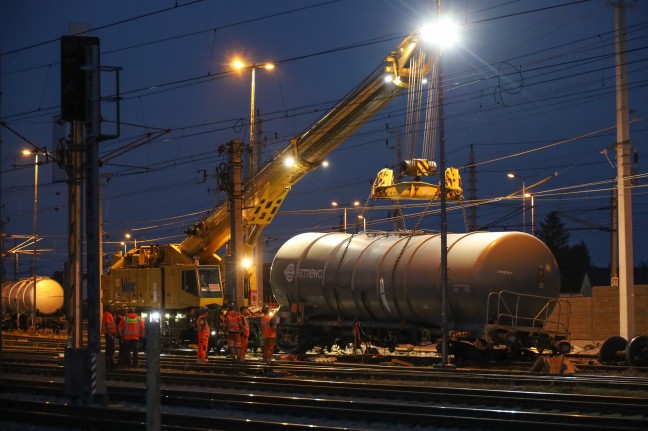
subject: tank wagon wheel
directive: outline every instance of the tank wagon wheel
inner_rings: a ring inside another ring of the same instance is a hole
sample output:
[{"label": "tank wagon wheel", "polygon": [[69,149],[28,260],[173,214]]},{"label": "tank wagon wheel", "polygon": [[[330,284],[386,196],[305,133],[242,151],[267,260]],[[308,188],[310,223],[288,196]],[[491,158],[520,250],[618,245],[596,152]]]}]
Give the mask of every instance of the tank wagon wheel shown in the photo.
[{"label": "tank wagon wheel", "polygon": [[632,366],[643,367],[648,366],[648,336],[643,335],[634,337],[627,346],[625,351],[625,355],[627,364]]},{"label": "tank wagon wheel", "polygon": [[623,356],[625,351],[628,344],[627,340],[623,337],[619,336],[613,336],[605,340],[600,349],[599,354],[599,361],[604,364],[609,364],[611,363],[623,361]]},{"label": "tank wagon wheel", "polygon": [[276,330],[276,345],[279,350],[289,354],[299,355],[304,354],[313,346],[311,341],[304,337],[300,330],[296,328],[286,327],[278,327]]}]

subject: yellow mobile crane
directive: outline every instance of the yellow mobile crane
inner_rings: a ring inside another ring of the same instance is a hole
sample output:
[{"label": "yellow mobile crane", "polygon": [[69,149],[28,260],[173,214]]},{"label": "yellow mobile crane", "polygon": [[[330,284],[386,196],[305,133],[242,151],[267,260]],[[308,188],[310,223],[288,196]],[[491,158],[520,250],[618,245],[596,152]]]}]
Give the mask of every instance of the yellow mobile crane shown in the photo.
[{"label": "yellow mobile crane", "polygon": [[[108,274],[102,276],[102,290],[104,301],[111,300],[117,305],[128,304],[141,310],[156,309],[161,311],[162,319],[168,319],[170,332],[175,327],[182,327],[188,309],[211,304],[222,305],[225,296],[221,279],[221,258],[216,253],[230,241],[230,212],[226,200],[209,215],[189,230],[190,234],[182,243],[157,246],[141,245],[123,255],[117,254]],[[420,47],[418,32],[405,38],[386,58],[382,64],[344,99],[302,134],[292,139],[286,147],[263,167],[243,188],[243,236],[247,247],[252,247],[261,230],[271,222],[292,186],[306,174],[319,166],[327,155],[364,123],[407,88],[410,71],[410,61]],[[288,157],[294,162],[290,168],[284,164]],[[383,181],[380,186],[392,185]]]}]

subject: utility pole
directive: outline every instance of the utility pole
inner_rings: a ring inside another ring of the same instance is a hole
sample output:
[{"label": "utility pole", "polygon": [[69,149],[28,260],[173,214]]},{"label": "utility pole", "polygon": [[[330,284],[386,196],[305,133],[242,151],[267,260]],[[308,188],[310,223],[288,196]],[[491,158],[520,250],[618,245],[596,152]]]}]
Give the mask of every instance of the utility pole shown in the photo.
[{"label": "utility pole", "polygon": [[625,16],[625,2],[621,0],[613,3],[615,8],[616,87],[617,153],[618,222],[619,258],[619,295],[620,317],[620,335],[629,341],[634,337],[635,327],[633,242],[632,215],[631,150],[629,119],[628,79]]},{"label": "utility pole", "polygon": [[[249,305],[264,305],[264,265],[263,250],[264,252],[263,236],[259,235],[255,242],[253,254],[254,258],[253,266],[255,269],[255,275],[254,286],[256,293],[255,298],[252,297],[252,292],[249,294],[251,295]],[[258,127],[253,128],[255,133],[256,133],[254,150],[255,154],[251,180],[254,184],[254,179],[257,173],[260,169],[262,158],[262,121],[257,119]],[[257,202],[257,198],[255,197],[255,205]],[[255,195],[257,190],[254,190]]]},{"label": "utility pole", "polygon": [[236,139],[229,142],[229,146],[231,166],[230,165],[229,178],[230,186],[228,195],[229,203],[230,234],[229,261],[227,267],[226,285],[227,291],[230,295],[229,302],[234,303],[236,307],[240,307],[243,303],[244,295],[244,281],[242,264],[243,250],[243,239],[242,235],[243,231],[242,220],[243,198],[241,176],[242,178],[241,141]]},{"label": "utility pole", "polygon": [[466,227],[468,232],[472,232],[476,230],[477,226],[477,207],[475,204],[477,198],[476,194],[477,192],[476,181],[475,155],[473,147],[471,143],[470,148],[467,172],[468,170],[468,182],[467,195],[469,203],[466,219],[467,219]]},{"label": "utility pole", "polygon": [[610,276],[610,285],[614,287],[619,287],[618,256],[618,230],[617,215],[618,217],[617,208],[617,189],[613,186],[611,189],[611,201],[610,205],[611,219],[611,226],[610,230],[611,242]]}]

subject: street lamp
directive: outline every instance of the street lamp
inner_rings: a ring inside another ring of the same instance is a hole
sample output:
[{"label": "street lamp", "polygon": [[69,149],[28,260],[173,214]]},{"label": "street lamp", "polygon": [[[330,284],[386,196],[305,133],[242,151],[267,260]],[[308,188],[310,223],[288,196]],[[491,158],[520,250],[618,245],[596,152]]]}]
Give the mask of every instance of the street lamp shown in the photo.
[{"label": "street lamp", "polygon": [[249,137],[250,141],[249,145],[250,157],[250,178],[256,173],[254,151],[255,117],[255,70],[261,68],[268,70],[274,69],[275,65],[272,63],[257,64],[247,65],[240,60],[235,60],[232,64],[235,69],[241,71],[244,69],[251,69],[250,118]]},{"label": "street lamp", "polygon": [[526,187],[525,182],[527,177],[520,176],[514,173],[507,173],[507,177],[513,179],[513,178],[517,178],[521,179],[522,183],[522,204],[523,226],[523,231],[526,232],[526,197],[528,197],[526,191]]},{"label": "street lamp", "polygon": [[366,217],[362,215],[358,215],[357,217],[362,220],[363,226],[363,232],[366,232]]},{"label": "street lamp", "polygon": [[[450,47],[458,41],[459,37],[458,26],[447,16],[441,15],[441,0],[437,0],[437,10],[438,14],[436,22],[432,23],[421,30],[421,37],[427,42],[436,46],[437,50],[435,58],[437,67],[435,79],[438,91],[438,116],[439,138],[439,172],[444,175],[446,167],[444,120],[444,95],[442,81],[443,76],[442,57],[443,50]],[[441,278],[440,282],[442,317],[442,366],[450,366],[448,352],[448,302],[447,298],[448,266],[447,223],[447,207],[446,182],[442,179],[440,183],[440,238],[441,246],[440,255]]]},{"label": "street lamp", "polygon": [[356,207],[360,205],[360,202],[356,200],[351,203],[340,203],[336,201],[332,201],[331,205],[335,207],[342,206],[344,211],[343,214],[343,227],[345,234],[347,231],[347,210],[348,206],[352,205]]},{"label": "street lamp", "polygon": [[[257,171],[257,166],[258,162],[261,157],[261,153],[260,148],[256,150],[259,157],[255,157],[255,145],[254,141],[255,137],[255,74],[256,69],[262,68],[267,70],[271,70],[275,68],[275,64],[268,62],[269,63],[247,65],[240,60],[233,61],[233,67],[238,70],[251,69],[250,113],[249,138],[249,178],[253,179]],[[263,267],[263,263],[262,238],[259,236],[254,247],[255,258],[257,270],[256,275],[256,280],[257,292],[262,298],[263,271],[259,269]],[[252,193],[256,193],[254,186],[254,182],[252,179]]]},{"label": "street lamp", "polygon": [[33,328],[36,329],[36,303],[37,295],[36,291],[37,281],[37,244],[38,240],[37,238],[38,206],[38,170],[39,164],[38,157],[40,152],[38,149],[34,150],[27,150],[23,150],[23,155],[27,156],[34,155],[34,187],[33,222],[33,261],[32,265],[33,285],[32,321]]},{"label": "street lamp", "polygon": [[534,213],[535,209],[534,200],[534,195],[530,193],[524,193],[524,197],[526,198],[530,198],[531,200],[531,232],[529,232],[533,235],[535,235],[534,222]]},{"label": "street lamp", "polygon": [[[130,233],[127,233],[123,236],[128,240],[130,240],[132,236]],[[133,237],[133,248],[137,248],[137,242],[136,238]],[[125,246],[125,243],[124,244]],[[126,248],[125,249],[126,251]]]}]

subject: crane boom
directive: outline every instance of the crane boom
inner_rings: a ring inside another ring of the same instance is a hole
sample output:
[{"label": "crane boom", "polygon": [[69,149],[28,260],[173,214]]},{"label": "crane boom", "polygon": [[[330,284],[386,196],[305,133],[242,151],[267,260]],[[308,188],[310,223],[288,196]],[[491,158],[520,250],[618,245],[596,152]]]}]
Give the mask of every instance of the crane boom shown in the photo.
[{"label": "crane boom", "polygon": [[[346,97],[302,134],[292,139],[286,147],[263,167],[246,185],[243,199],[245,211],[244,218],[247,234],[247,243],[251,244],[263,228],[270,223],[291,187],[307,173],[318,167],[328,154],[381,109],[404,91],[409,73],[409,62],[419,44],[418,34],[414,33],[406,37],[386,58],[384,62]],[[214,263],[217,259],[214,253],[226,244],[230,239],[229,216],[226,200],[200,223],[194,234],[187,237],[178,247],[178,251],[191,260],[197,260],[202,263]],[[294,165],[288,169],[284,164],[284,160],[289,156],[294,159]],[[391,76],[391,81],[386,80],[385,76]]]},{"label": "crane boom", "polygon": [[[320,119],[300,135],[294,138],[245,184],[240,197],[234,194],[217,206],[212,213],[189,229],[187,238],[179,244],[155,245],[140,245],[129,251],[116,253],[109,271],[101,280],[103,296],[117,304],[135,305],[140,310],[167,310],[170,335],[180,333],[186,325],[187,310],[199,306],[221,306],[228,297],[222,284],[221,273],[221,257],[216,253],[231,240],[229,200],[242,199],[242,235],[243,247],[252,249],[260,232],[271,222],[292,186],[322,163],[327,155],[385,106],[409,87],[411,59],[420,51],[418,34],[414,33],[407,36],[372,73]],[[289,156],[294,162],[289,168],[285,162]],[[423,67],[424,73],[432,68],[430,63]],[[252,268],[251,272],[258,271],[262,268]]]}]

